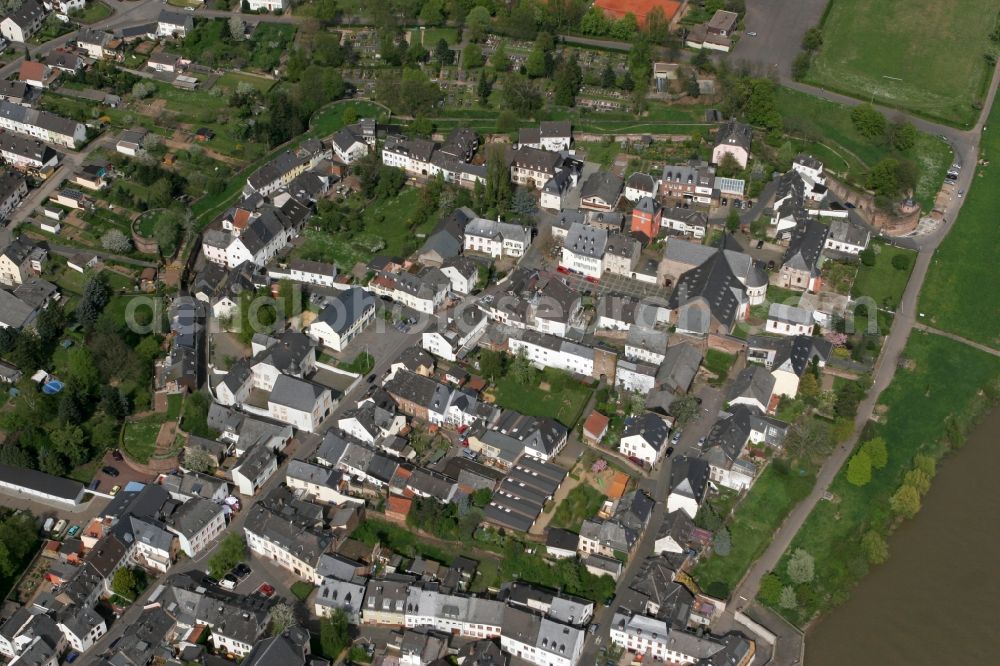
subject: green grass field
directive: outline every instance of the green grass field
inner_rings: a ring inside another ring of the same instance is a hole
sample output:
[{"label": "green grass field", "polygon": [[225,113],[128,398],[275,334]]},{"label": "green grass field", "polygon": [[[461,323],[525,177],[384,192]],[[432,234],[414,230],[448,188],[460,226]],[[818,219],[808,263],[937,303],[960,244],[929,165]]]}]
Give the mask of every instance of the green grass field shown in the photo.
[{"label": "green grass field", "polygon": [[165,419],[164,415],[153,415],[142,420],[125,423],[123,437],[123,447],[130,457],[141,463],[147,463],[155,450],[156,438]]},{"label": "green grass field", "polygon": [[815,580],[797,588],[798,608],[781,610],[790,621],[802,625],[814,615],[846,600],[852,587],[869,569],[858,543],[868,529],[884,530],[892,519],[888,499],[895,492],[917,453],[939,456],[944,451],[938,440],[945,434],[949,417],[966,422],[982,405],[979,391],[1000,376],[1000,359],[940,336],[913,331],[904,352],[911,368],[900,367],[889,387],[881,394],[880,403],[888,407],[882,425],[874,425],[871,436],[881,435],[887,443],[888,463],[883,469],[874,471],[871,482],[861,487],[850,484],[846,478],[846,465],[829,488],[836,500],[820,502],[794,539],[776,573],[783,577],[788,553],[802,547],[815,558]]},{"label": "green grass field", "polygon": [[84,24],[88,24],[95,23],[111,16],[113,12],[112,8],[104,2],[97,1],[88,3],[83,10],[73,14],[72,18]]},{"label": "green grass field", "polygon": [[714,385],[720,385],[725,381],[732,366],[736,360],[736,356],[714,349],[708,349],[706,353],[704,365],[706,369],[716,375],[716,379],[711,382]]},{"label": "green grass field", "polygon": [[[876,265],[869,267],[862,263],[856,275],[851,295],[855,299],[864,296],[872,298],[879,307],[894,310],[898,306],[909,279],[917,254],[913,251],[881,244],[872,244],[877,253]],[[891,262],[895,256],[903,256],[909,261],[908,267],[902,270],[894,267]]]},{"label": "green grass field", "polygon": [[988,36],[996,21],[1000,5],[999,0],[956,0],[946,3],[929,0],[834,0],[823,26],[823,45],[814,60],[807,78],[809,82],[860,98],[907,110],[960,127],[968,127],[975,119],[978,111],[973,107],[982,100],[989,71],[983,55],[992,49]]},{"label": "green grass field", "polygon": [[[785,124],[786,131],[802,139],[796,142],[795,149],[811,154],[824,161],[826,167],[853,182],[863,182],[868,170],[880,160],[893,152],[888,146],[868,140],[856,131],[850,117],[851,109],[845,106],[779,86],[776,90],[776,102]],[[946,143],[937,137],[919,132],[916,144],[901,156],[913,160],[921,168],[915,197],[926,210],[931,210],[937,192],[952,160],[952,152]]]},{"label": "green grass field", "polygon": [[725,557],[715,553],[699,562],[692,573],[700,588],[712,595],[727,596],[743,576],[753,561],[757,559],[767,546],[774,532],[794,506],[808,495],[815,483],[815,476],[809,472],[800,474],[798,470],[787,470],[772,464],[763,471],[746,496],[736,508],[726,526],[730,533],[732,544],[731,552]]},{"label": "green grass field", "polygon": [[574,379],[567,374],[556,370],[546,370],[541,375],[541,381],[549,383],[549,390],[544,390],[537,384],[530,386],[523,385],[510,376],[504,377],[496,382],[496,405],[506,409],[511,409],[530,416],[551,417],[571,429],[575,426],[591,394],[590,388]]},{"label": "green grass field", "polygon": [[582,484],[575,487],[569,492],[564,500],[559,503],[550,523],[551,526],[578,532],[583,521],[594,517],[607,498],[604,494],[592,486]]},{"label": "green grass field", "polygon": [[[995,251],[1000,243],[1000,227],[997,223],[996,211],[1000,205],[1000,165],[994,164],[989,166],[980,166],[955,225],[936,251],[920,295],[919,312],[923,313],[922,322],[1000,350],[1000,290],[996,289],[1000,276]],[[1000,137],[988,131],[983,134],[981,152],[985,157],[996,159],[1000,154]],[[1000,108],[994,105],[987,126],[1000,122]]]},{"label": "green grass field", "polygon": [[230,90],[235,90],[239,83],[247,83],[262,93],[268,92],[275,85],[275,80],[267,77],[255,74],[244,72],[227,71],[217,80],[216,85],[226,88]]}]

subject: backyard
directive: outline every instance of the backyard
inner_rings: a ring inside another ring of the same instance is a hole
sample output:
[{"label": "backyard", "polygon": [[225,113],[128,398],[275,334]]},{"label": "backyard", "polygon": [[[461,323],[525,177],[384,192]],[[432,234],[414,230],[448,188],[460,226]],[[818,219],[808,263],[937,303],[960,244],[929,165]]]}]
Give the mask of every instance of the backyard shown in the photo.
[{"label": "backyard", "polygon": [[532,385],[525,385],[509,375],[497,380],[495,392],[496,402],[498,406],[532,416],[553,418],[571,430],[575,426],[591,394],[591,389],[586,385],[574,379],[566,373],[558,370],[546,369]]},{"label": "backyard", "polygon": [[914,251],[874,242],[871,247],[876,251],[875,265],[871,266],[861,263],[854,281],[851,296],[855,299],[866,296],[874,300],[878,307],[893,311],[898,306],[912,270],[916,255]]},{"label": "backyard", "polygon": [[836,0],[830,7],[822,28],[823,44],[806,77],[809,82],[865,99],[908,110],[960,127],[967,127],[975,118],[992,70],[983,57],[992,50],[989,36],[996,23],[1000,4],[999,0],[955,0],[947,4],[930,0]]},{"label": "backyard", "polygon": [[148,463],[156,448],[156,440],[161,426],[166,420],[166,416],[162,414],[153,414],[139,420],[127,422],[123,428],[122,447],[131,458],[141,463]]},{"label": "backyard", "polygon": [[587,519],[593,518],[606,500],[606,496],[594,487],[585,484],[581,484],[574,487],[558,505],[550,523],[550,527],[557,527],[579,532],[582,522]]},{"label": "backyard", "polygon": [[[1000,290],[994,288],[1000,278],[996,256],[998,242],[996,212],[1000,206],[1000,174],[995,166],[977,166],[977,177],[971,187],[954,227],[936,251],[920,295],[919,312],[926,315],[922,322],[984,344],[1000,349]],[[996,158],[1000,154],[1000,139],[995,133],[983,132],[981,150],[984,156]],[[1000,108],[995,104],[989,119],[989,124],[1000,123]]]},{"label": "backyard", "polygon": [[802,626],[815,614],[845,601],[852,587],[867,571],[869,566],[860,544],[863,536],[870,531],[885,534],[896,521],[889,500],[899,487],[905,474],[913,468],[915,454],[925,454],[936,460],[947,450],[941,439],[962,432],[989,403],[988,395],[995,395],[995,390],[982,394],[984,387],[996,383],[1000,370],[1000,359],[940,336],[914,331],[910,336],[904,355],[906,360],[880,398],[879,423],[871,423],[863,438],[882,437],[889,453],[886,465],[872,473],[871,481],[861,487],[847,481],[847,465],[842,469],[830,487],[832,500],[819,503],[794,539],[775,573],[786,583],[785,575],[788,553],[802,548],[815,558],[815,577],[808,583],[795,586],[797,601],[794,607],[778,609],[791,621]]},{"label": "backyard", "polygon": [[796,505],[810,493],[815,481],[815,475],[803,469],[790,469],[783,461],[769,465],[760,475],[746,496],[738,505],[725,525],[731,539],[731,550],[727,555],[719,554],[718,549],[707,558],[701,560],[692,573],[702,590],[713,596],[725,599],[738,583],[752,563],[756,560],[768,545],[774,532],[792,509]]}]

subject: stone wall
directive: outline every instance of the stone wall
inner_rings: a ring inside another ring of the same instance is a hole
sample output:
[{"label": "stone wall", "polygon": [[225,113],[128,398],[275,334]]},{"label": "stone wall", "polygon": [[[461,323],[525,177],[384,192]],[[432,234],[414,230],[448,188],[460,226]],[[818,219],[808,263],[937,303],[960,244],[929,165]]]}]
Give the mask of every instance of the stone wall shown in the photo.
[{"label": "stone wall", "polygon": [[138,233],[138,224],[144,215],[149,215],[155,211],[147,211],[133,221],[130,228],[132,241],[137,251],[147,254],[159,255],[159,246],[156,240],[143,236]]},{"label": "stone wall", "polygon": [[867,192],[860,192],[845,185],[832,177],[828,177],[826,183],[830,192],[843,202],[855,205],[855,211],[865,222],[889,235],[901,235],[912,232],[918,225],[920,218],[920,208],[905,214],[889,213],[879,210],[875,205],[873,195]]}]

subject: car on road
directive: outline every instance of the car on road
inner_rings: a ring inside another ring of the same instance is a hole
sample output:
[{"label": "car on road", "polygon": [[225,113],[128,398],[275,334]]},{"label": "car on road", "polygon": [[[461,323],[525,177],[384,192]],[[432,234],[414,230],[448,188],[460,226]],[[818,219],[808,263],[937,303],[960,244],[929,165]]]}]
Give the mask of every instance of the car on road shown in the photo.
[{"label": "car on road", "polygon": [[225,575],[219,585],[222,589],[231,590],[235,589],[235,588],[239,582],[235,576],[230,573]]},{"label": "car on road", "polygon": [[747,36],[751,37],[755,37],[759,34],[757,32],[753,31],[748,31],[746,34]]},{"label": "car on road", "polygon": [[113,497],[117,495],[121,490],[121,486],[116,484],[110,489],[109,494],[109,495]]},{"label": "car on road", "polygon": [[698,439],[698,447],[702,447],[705,443],[708,437],[704,436]]},{"label": "car on road", "polygon": [[374,373],[367,378],[367,383],[371,384],[372,383],[375,381],[376,377],[376,376]]},{"label": "car on road", "polygon": [[674,446],[668,446],[665,453],[667,457],[670,457],[674,451]]},{"label": "car on road", "polygon": [[964,196],[964,190],[959,189],[961,190],[958,191],[958,197],[961,198]]},{"label": "car on road", "polygon": [[591,623],[588,629],[589,633],[593,634],[597,633],[600,627],[601,626],[597,623]]},{"label": "car on road", "polygon": [[670,442],[671,444],[676,446],[680,442],[683,432],[684,431],[678,430],[673,433]]},{"label": "car on road", "polygon": [[241,581],[247,577],[252,573],[252,569],[244,563],[240,563],[235,567],[233,568],[232,573]]},{"label": "car on road", "polygon": [[758,240],[756,245],[756,249],[762,249],[764,244],[764,241],[762,240]]},{"label": "car on road", "polygon": [[67,532],[67,537],[72,538],[76,536],[80,532],[81,528],[79,525],[72,525]]},{"label": "car on road", "polygon": [[118,477],[120,473],[119,470],[114,467],[110,466],[104,466],[101,471],[105,474],[111,477]]},{"label": "car on road", "polygon": [[114,449],[111,453],[113,459],[120,462],[124,460],[123,455],[119,449]]}]

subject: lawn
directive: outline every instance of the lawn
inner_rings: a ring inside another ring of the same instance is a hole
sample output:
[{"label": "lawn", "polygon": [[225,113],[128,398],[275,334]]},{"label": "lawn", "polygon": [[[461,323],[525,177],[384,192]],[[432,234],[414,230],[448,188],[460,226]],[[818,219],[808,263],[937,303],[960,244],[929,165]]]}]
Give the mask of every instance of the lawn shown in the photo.
[{"label": "lawn", "polygon": [[155,450],[157,436],[161,426],[165,420],[164,415],[153,415],[141,420],[128,422],[124,425],[122,446],[129,456],[141,463],[147,463]]},{"label": "lawn", "polygon": [[250,85],[262,93],[268,92],[275,84],[275,80],[270,78],[250,73],[244,72],[226,71],[217,81],[215,85],[231,90],[235,90],[240,83],[245,83]]},{"label": "lawn", "polygon": [[[454,28],[426,28],[424,31],[424,39],[423,46],[429,51],[433,52],[440,40],[443,39],[451,46],[456,46],[459,42],[458,31]],[[419,42],[421,29],[410,29],[411,40],[411,44]]]},{"label": "lawn", "polygon": [[506,376],[496,381],[496,405],[532,416],[553,418],[571,430],[575,426],[591,394],[590,388],[562,371],[547,369],[541,373],[540,381],[548,383],[548,390],[543,390],[537,382],[533,385],[526,386],[516,381],[513,377]]},{"label": "lawn", "polygon": [[[779,86],[776,90],[776,101],[788,134],[802,138],[793,145],[798,150],[812,154],[823,161],[828,169],[852,182],[863,183],[868,170],[884,157],[895,153],[883,142],[873,142],[858,133],[851,120],[849,107]],[[918,132],[918,139],[914,146],[901,155],[920,166],[915,196],[925,210],[933,208],[933,201],[952,159],[952,153],[947,144],[936,136]]]},{"label": "lawn", "polygon": [[717,376],[712,385],[721,385],[726,379],[729,371],[736,360],[736,356],[714,349],[708,349],[705,358],[705,368]]},{"label": "lawn", "polygon": [[[954,227],[936,251],[920,295],[919,312],[924,313],[923,322],[995,348],[1000,348],[1000,291],[996,287],[1000,279],[995,249],[1000,245],[1000,228],[997,224],[996,212],[1000,207],[1000,165],[977,166],[977,176],[969,191]],[[997,159],[1000,155],[1000,137],[988,130],[982,136],[981,153],[988,158]],[[987,126],[1000,123],[1000,106],[994,105]]]},{"label": "lawn", "polygon": [[739,503],[726,524],[731,537],[732,549],[726,557],[715,553],[699,562],[692,573],[700,588],[713,596],[725,599],[743,576],[749,567],[767,547],[774,532],[794,506],[807,496],[812,489],[816,476],[801,469],[790,470],[780,462],[769,465],[760,475],[743,500]]},{"label": "lawn", "polygon": [[304,602],[315,588],[315,586],[305,581],[297,581],[291,585],[290,590],[291,592],[299,601]]},{"label": "lawn", "polygon": [[366,352],[362,352],[350,362],[344,362],[337,364],[338,368],[361,375],[365,374],[371,371],[375,364],[375,357]]},{"label": "lawn", "polygon": [[590,485],[581,484],[574,487],[558,505],[550,523],[554,527],[564,528],[578,533],[583,521],[594,517],[607,498],[605,495]]},{"label": "lawn", "polygon": [[413,232],[428,234],[438,222],[431,217],[421,228],[411,229],[409,223],[418,203],[420,192],[418,188],[407,188],[395,197],[366,206],[355,212],[364,219],[364,230],[348,235],[341,233],[332,234],[307,228],[303,233],[304,243],[295,251],[298,257],[316,261],[333,261],[347,270],[359,261],[367,262],[376,252],[393,256],[406,256],[416,249],[419,241]]},{"label": "lawn", "polygon": [[[793,540],[788,553],[802,547],[815,558],[815,577],[813,581],[796,589],[799,603],[797,608],[782,611],[791,621],[802,625],[814,615],[846,600],[852,587],[869,569],[858,543],[869,529],[885,532],[893,520],[888,503],[918,453],[939,457],[946,451],[940,440],[949,430],[949,422],[961,427],[967,426],[986,406],[987,401],[979,393],[1000,376],[1000,359],[940,336],[914,330],[904,351],[907,365],[898,369],[891,384],[881,395],[880,402],[887,409],[881,424],[872,423],[865,437],[880,436],[885,439],[889,453],[887,466],[873,473],[872,480],[865,486],[854,486],[846,480],[846,465],[829,488],[836,501],[819,503]],[[784,559],[775,572],[781,577],[785,572]]]},{"label": "lawn", "polygon": [[343,114],[352,108],[356,118],[373,118],[380,119],[384,117],[385,111],[379,106],[374,103],[366,101],[333,104],[317,112],[310,121],[310,128],[316,135],[322,137],[333,133],[348,124]]},{"label": "lawn", "polygon": [[73,14],[72,18],[84,24],[90,24],[95,23],[109,17],[113,12],[110,6],[103,2],[99,1],[94,1],[86,4],[84,9]]},{"label": "lawn", "polygon": [[[898,305],[908,282],[917,255],[914,251],[874,242],[872,246],[877,253],[876,263],[871,267],[861,264],[855,279],[851,295],[855,300],[864,295],[874,300],[878,307],[894,311]],[[904,256],[908,262],[905,269],[897,269],[892,265],[893,257]]]},{"label": "lawn", "polygon": [[929,0],[836,0],[829,9],[823,27],[823,44],[809,71],[809,82],[865,99],[904,109],[961,127],[967,127],[977,116],[976,106],[982,101],[991,67],[987,67],[983,54],[992,51],[989,34],[995,26],[1000,5],[999,0],[956,0],[946,3]]}]

